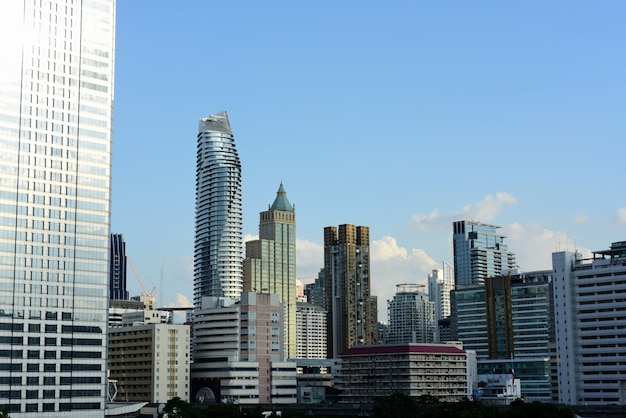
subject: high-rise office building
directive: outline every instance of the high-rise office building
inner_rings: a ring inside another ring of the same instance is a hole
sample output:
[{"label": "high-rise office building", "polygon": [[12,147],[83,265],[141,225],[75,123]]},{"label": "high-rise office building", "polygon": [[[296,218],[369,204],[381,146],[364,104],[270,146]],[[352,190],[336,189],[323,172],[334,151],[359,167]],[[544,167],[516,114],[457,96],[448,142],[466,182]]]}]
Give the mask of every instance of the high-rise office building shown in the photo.
[{"label": "high-rise office building", "polygon": [[431,274],[428,275],[428,294],[429,298],[435,305],[435,316],[436,320],[440,320],[450,316],[450,293],[454,288],[454,268],[448,263],[443,261],[442,269],[434,269]]},{"label": "high-rise office building", "polygon": [[288,358],[296,358],[296,217],[294,208],[287,198],[283,184],[281,183],[274,201],[268,210],[260,213],[259,240],[247,241],[246,246],[246,258],[243,263],[244,291],[253,292],[274,293],[278,294],[285,310],[284,315],[284,322],[285,352]]},{"label": "high-rise office building", "polygon": [[223,111],[201,119],[197,139],[196,196],[195,240],[194,257],[194,307],[200,308],[202,296],[239,298],[243,288],[242,265],[242,193],[241,166],[227,112]]},{"label": "high-rise office building", "polygon": [[325,307],[328,312],[328,358],[335,358],[344,351],[354,346],[374,344],[378,344],[378,333],[377,298],[371,295],[369,234],[369,227],[345,224],[338,227],[332,226],[324,228],[324,286]]},{"label": "high-rise office building", "polygon": [[557,252],[552,254],[554,281],[554,317],[556,332],[556,346],[558,377],[558,401],[565,404],[598,406],[614,404],[626,405],[626,298],[626,241],[612,243],[609,249],[593,252],[592,258],[586,259],[578,252]]},{"label": "high-rise office building", "polygon": [[122,234],[110,234],[109,253],[109,297],[113,300],[129,300],[129,294],[127,290],[127,259],[126,255],[125,242]]},{"label": "high-rise office building", "polygon": [[498,275],[504,270],[514,269],[516,266],[514,253],[508,251],[507,247],[504,243],[505,236],[497,233],[498,226],[466,220],[453,222],[453,243],[455,287],[482,284],[485,278]]},{"label": "high-rise office building", "polygon": [[389,324],[386,339],[386,344],[417,343],[433,343],[436,335],[435,306],[434,302],[430,301],[427,294],[424,293],[422,285],[410,284],[401,284],[396,286],[396,293],[392,300],[388,301],[388,308]]},{"label": "high-rise office building", "polygon": [[0,406],[8,406],[12,417],[36,416],[59,417],[103,417],[108,386],[106,375],[108,287],[108,251],[110,227],[112,114],[114,78],[115,0],[95,0],[79,2],[13,0],[0,2],[0,26],[5,34],[0,46],[0,260]]},{"label": "high-rise office building", "polygon": [[551,374],[551,346],[554,340],[554,334],[551,328],[551,299],[552,277],[550,271],[538,271],[534,272],[507,274],[487,278],[483,285],[461,287],[453,291],[453,315],[456,319],[454,339],[462,342],[465,349],[476,351],[477,355],[479,375],[499,374],[504,375],[514,373],[521,382],[522,395],[528,400],[547,402],[552,402],[552,387],[555,383]]}]

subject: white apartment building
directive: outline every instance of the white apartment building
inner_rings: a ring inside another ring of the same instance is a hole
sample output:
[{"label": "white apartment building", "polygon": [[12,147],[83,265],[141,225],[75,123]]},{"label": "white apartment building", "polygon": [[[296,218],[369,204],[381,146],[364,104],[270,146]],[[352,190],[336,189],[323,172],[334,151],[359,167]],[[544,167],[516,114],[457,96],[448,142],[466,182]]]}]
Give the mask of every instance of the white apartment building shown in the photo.
[{"label": "white apartment building", "polygon": [[451,313],[450,293],[454,288],[454,269],[452,265],[446,262],[443,262],[442,269],[433,269],[431,274],[428,275],[428,293],[429,299],[435,304],[435,317],[436,321],[449,317]]},{"label": "white apartment building", "polygon": [[296,312],[297,332],[297,346],[296,358],[301,359],[326,359],[327,335],[327,325],[326,320],[327,312],[322,307],[303,302],[297,302]]},{"label": "white apartment building", "polygon": [[434,343],[436,334],[435,309],[434,303],[430,301],[427,294],[423,292],[424,285],[408,284],[401,284],[396,286],[396,293],[391,301],[388,301],[388,318],[389,324],[386,337],[386,342],[390,344],[409,343]]},{"label": "white apartment building", "polygon": [[612,243],[610,249],[593,252],[592,259],[584,259],[579,252],[557,252],[552,254],[554,281],[554,317],[556,332],[556,343],[559,402],[572,405],[589,405],[626,404],[626,241]]}]

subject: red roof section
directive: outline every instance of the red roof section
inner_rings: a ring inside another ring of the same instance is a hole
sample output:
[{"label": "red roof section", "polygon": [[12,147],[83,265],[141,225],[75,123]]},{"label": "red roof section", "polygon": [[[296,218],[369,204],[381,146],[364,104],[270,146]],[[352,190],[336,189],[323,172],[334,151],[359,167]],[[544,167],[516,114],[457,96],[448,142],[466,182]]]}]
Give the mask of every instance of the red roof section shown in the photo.
[{"label": "red roof section", "polygon": [[442,354],[465,354],[465,351],[453,345],[441,344],[401,344],[399,345],[374,345],[353,347],[341,353],[339,357],[362,355],[388,354],[411,353]]}]

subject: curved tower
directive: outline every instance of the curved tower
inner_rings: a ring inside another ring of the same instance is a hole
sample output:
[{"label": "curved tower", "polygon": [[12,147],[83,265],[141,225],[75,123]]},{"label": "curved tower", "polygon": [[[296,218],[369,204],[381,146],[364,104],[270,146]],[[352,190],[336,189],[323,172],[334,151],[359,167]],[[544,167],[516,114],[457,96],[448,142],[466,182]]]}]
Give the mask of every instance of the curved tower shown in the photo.
[{"label": "curved tower", "polygon": [[196,218],[194,260],[194,306],[200,308],[202,296],[230,297],[238,299],[242,291],[243,282],[242,275],[242,195],[241,166],[226,110],[200,120],[197,142],[196,195]]}]

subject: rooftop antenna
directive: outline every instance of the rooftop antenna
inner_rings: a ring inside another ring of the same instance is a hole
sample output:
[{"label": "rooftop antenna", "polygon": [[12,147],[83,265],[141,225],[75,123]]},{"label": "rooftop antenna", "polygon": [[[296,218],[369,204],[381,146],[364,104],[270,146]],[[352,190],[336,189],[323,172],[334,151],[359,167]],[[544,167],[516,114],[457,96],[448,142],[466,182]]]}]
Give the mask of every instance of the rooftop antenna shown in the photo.
[{"label": "rooftop antenna", "polygon": [[161,307],[165,306],[163,304],[163,288],[164,290],[163,283],[163,265],[160,272],[160,289],[161,289],[159,293],[160,305]]}]

